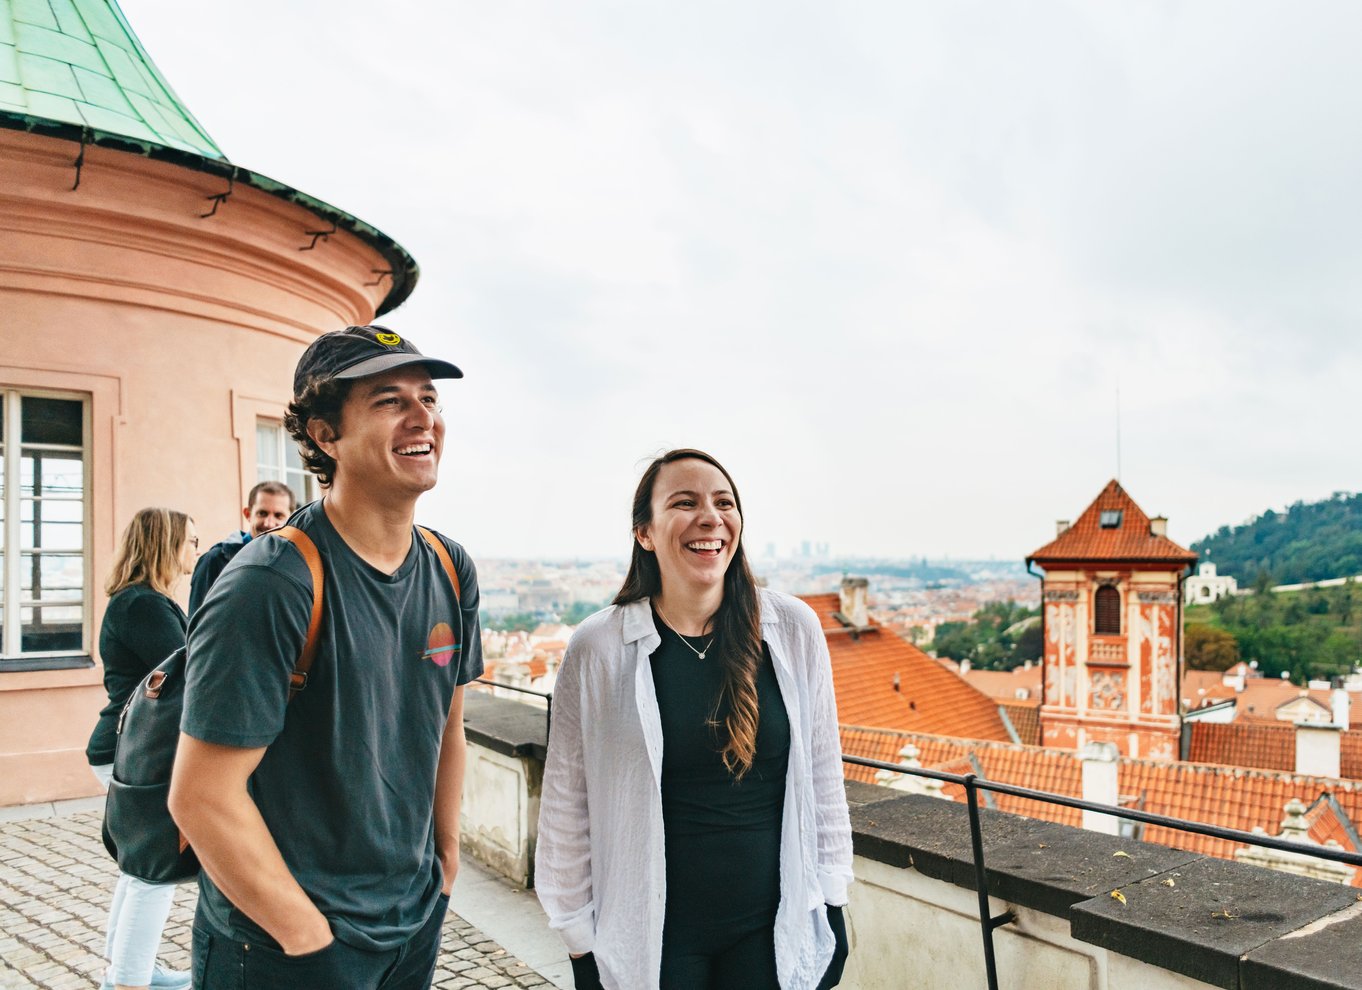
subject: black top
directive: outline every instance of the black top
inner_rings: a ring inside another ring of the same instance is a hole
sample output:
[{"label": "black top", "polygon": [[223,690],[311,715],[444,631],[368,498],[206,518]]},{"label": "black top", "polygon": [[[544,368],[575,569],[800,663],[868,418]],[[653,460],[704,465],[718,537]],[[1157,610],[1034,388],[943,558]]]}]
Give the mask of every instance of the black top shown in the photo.
[{"label": "black top", "polygon": [[719,703],[723,673],[718,642],[705,649],[711,637],[685,639],[707,657],[702,661],[653,611],[662,642],[650,659],[662,726],[663,746],[661,791],[666,852],[667,897],[664,939],[679,947],[694,938],[703,942],[717,933],[728,934],[771,923],[779,900],[779,847],[790,743],[790,725],[766,643],[757,679],[759,718],[755,760],[741,781],[724,766],[721,754],[722,726],[729,707]]},{"label": "black top", "polygon": [[101,711],[85,752],[89,763],[96,766],[113,762],[119,713],[134,689],[149,672],[185,643],[187,619],[184,612],[175,601],[143,583],[122,589],[109,599],[100,630],[99,647],[103,668],[103,682],[110,701]]},{"label": "black top", "polygon": [[199,557],[191,578],[191,587],[189,599],[189,615],[193,615],[203,603],[211,587],[226,566],[249,541],[244,532],[213,545]]},{"label": "black top", "polygon": [[[353,551],[334,528],[319,500],[299,510],[289,522],[313,538],[324,566],[324,592],[319,647],[304,690],[288,703],[288,680],[306,637],[312,599],[310,574],[298,549],[270,532],[250,541],[224,570],[191,621],[182,730],[199,740],[243,748],[268,747],[250,782],[251,795],[293,875],[345,943],[369,951],[387,951],[403,944],[426,922],[440,894],[441,868],[435,856],[432,808],[441,742],[454,690],[482,672],[476,572],[460,545],[444,540],[460,579],[461,597],[456,608],[449,580],[433,549],[414,530],[408,558],[391,575],[374,568]],[[200,905],[211,923],[236,939],[268,943],[268,936],[224,896],[205,872],[200,882]]]}]

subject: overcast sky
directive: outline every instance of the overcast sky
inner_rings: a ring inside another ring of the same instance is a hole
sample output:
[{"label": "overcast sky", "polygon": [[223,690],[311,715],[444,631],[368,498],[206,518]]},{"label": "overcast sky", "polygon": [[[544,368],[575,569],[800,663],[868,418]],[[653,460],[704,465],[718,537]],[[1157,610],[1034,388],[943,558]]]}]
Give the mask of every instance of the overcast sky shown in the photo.
[{"label": "overcast sky", "polygon": [[1272,507],[1362,487],[1359,453],[1362,287],[1362,4],[1343,2],[695,2],[357,2],[123,0],[122,9],[165,75],[230,159],[335,204],[383,229],[416,256],[423,273],[412,299],[384,321],[426,351],[458,362],[468,377],[445,388],[449,432],[441,484],[419,513],[483,557],[625,554],[630,495],[647,457],[670,446],[702,446],[727,464],[743,494],[752,547],[826,541],[837,554],[1022,557],[1052,538],[1055,519],[1075,517],[1117,472],[1118,392],[1121,483],[1184,544]]}]

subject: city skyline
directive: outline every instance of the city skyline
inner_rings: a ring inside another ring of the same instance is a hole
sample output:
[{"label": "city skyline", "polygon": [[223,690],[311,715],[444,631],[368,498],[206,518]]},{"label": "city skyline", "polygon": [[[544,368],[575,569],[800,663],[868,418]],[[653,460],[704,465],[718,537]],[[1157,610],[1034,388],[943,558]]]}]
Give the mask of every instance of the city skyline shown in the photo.
[{"label": "city skyline", "polygon": [[778,4],[673,6],[392,4],[377,18],[369,4],[240,3],[233,15],[165,0],[125,0],[125,14],[170,82],[233,161],[342,205],[400,241],[423,266],[416,294],[384,322],[462,367],[469,377],[444,389],[450,428],[441,487],[423,502],[420,514],[482,556],[534,558],[627,553],[629,498],[647,457],[672,445],[710,448],[732,471],[746,501],[749,547],[826,541],[837,555],[1024,558],[1114,478],[1183,545],[1269,509],[1362,488],[1349,397],[1362,365],[1357,316],[1362,135],[1338,125],[1362,111],[1362,70],[1352,53],[1362,7],[1275,3],[977,5],[886,4],[798,11]]}]

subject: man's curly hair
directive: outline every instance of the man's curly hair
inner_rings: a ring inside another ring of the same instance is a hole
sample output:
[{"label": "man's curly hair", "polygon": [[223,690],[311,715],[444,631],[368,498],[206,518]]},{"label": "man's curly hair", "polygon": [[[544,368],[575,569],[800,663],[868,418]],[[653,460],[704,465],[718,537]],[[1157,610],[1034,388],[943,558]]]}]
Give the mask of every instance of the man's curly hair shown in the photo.
[{"label": "man's curly hair", "polygon": [[337,462],[320,448],[307,432],[307,424],[313,419],[320,419],[330,427],[335,438],[340,436],[341,410],[349,394],[354,381],[328,378],[308,377],[302,390],[290,403],[283,424],[298,445],[301,457],[307,469],[316,475],[322,486],[329,487],[334,479]]}]

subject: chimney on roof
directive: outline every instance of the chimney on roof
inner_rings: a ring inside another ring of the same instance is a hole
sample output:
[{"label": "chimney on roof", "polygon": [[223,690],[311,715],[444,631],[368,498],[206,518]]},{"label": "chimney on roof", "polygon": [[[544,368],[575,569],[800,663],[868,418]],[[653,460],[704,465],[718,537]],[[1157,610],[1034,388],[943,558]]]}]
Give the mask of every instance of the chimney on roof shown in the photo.
[{"label": "chimney on roof", "polygon": [[[1084,745],[1076,755],[1082,766],[1082,798],[1086,801],[1114,806],[1119,805],[1118,762],[1119,753],[1115,745],[1108,742],[1091,742]],[[1086,829],[1112,835],[1119,835],[1119,820],[1111,815],[1085,810],[1082,814],[1082,826]]]},{"label": "chimney on roof", "polygon": [[1331,705],[1334,724],[1343,730],[1347,730],[1350,722],[1350,711],[1351,699],[1344,685],[1345,679],[1341,677],[1332,678]]},{"label": "chimney on roof", "polygon": [[1150,530],[1152,536],[1159,537],[1167,537],[1167,517],[1159,516],[1155,516],[1150,519]]},{"label": "chimney on roof", "polygon": [[1342,727],[1332,724],[1297,722],[1295,735],[1296,749],[1295,772],[1302,775],[1339,778],[1341,770],[1341,743]]},{"label": "chimney on roof", "polygon": [[839,591],[840,605],[840,618],[847,624],[854,628],[860,628],[869,625],[867,604],[868,590],[868,579],[847,577],[842,580]]},{"label": "chimney on roof", "polygon": [[1057,520],[1056,525],[1056,536],[1063,535],[1070,527],[1070,520]]}]

